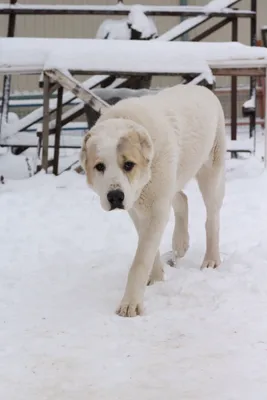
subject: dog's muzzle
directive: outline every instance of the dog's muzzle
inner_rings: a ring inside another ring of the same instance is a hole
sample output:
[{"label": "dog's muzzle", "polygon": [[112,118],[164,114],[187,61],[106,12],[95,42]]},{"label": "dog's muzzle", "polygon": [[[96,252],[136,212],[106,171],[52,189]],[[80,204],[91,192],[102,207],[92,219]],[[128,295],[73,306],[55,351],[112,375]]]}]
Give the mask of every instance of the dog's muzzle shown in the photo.
[{"label": "dog's muzzle", "polygon": [[108,192],[107,197],[108,200],[111,208],[110,209],[110,210],[119,209],[124,209],[123,200],[124,202],[124,193],[119,189],[115,189],[117,190],[112,190]]}]

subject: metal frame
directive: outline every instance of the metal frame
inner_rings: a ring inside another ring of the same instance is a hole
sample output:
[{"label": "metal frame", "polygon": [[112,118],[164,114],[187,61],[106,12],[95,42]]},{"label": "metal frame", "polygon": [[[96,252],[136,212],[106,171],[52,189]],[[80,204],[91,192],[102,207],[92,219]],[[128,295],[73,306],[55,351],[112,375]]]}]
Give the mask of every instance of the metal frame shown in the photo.
[{"label": "metal frame", "polygon": [[[109,107],[109,104],[98,96],[92,91],[84,88],[69,72],[73,73],[76,71],[70,71],[64,72],[56,69],[44,71],[45,82],[50,79],[52,79],[65,88],[73,93],[98,113],[101,113],[103,108]],[[267,65],[260,61],[253,61],[246,63],[249,65],[243,65],[241,64],[228,62],[228,64],[223,65],[221,69],[218,65],[214,68],[210,66],[214,75],[227,75],[232,77],[233,85],[235,90],[237,76],[249,76],[253,75],[262,76],[266,76],[267,72]],[[54,157],[54,160],[49,161],[48,158],[49,134],[52,132],[49,129],[49,121],[50,117],[48,113],[44,115],[43,132],[43,136],[45,139],[43,142],[43,146],[48,146],[43,153],[42,167],[47,171],[48,167],[52,165],[54,171],[58,172],[58,158]],[[47,90],[48,85],[46,82],[46,90],[44,90],[44,105],[47,104],[47,99],[50,95],[49,90]],[[57,126],[56,131],[58,136],[58,147],[60,142],[60,130],[57,131],[59,129],[60,119],[57,119],[56,126]],[[267,165],[267,131],[265,137],[265,168]],[[232,150],[230,151],[233,156],[243,149],[238,150]],[[236,107],[234,110],[235,114],[231,116],[236,118]],[[266,111],[265,121],[267,127],[267,113]],[[89,73],[86,71],[80,71],[84,74]],[[161,75],[165,75],[163,72]]]},{"label": "metal frame", "polygon": [[[207,12],[204,7],[190,6],[142,6],[145,13],[151,16],[179,16],[184,17],[205,16],[209,19],[218,17],[224,19],[193,38],[192,41],[199,41],[230,23],[232,24],[232,40],[238,40],[238,18],[249,18],[251,22],[250,27],[251,32],[250,37],[251,45],[256,45],[257,0],[251,0],[251,10],[237,10],[230,7],[242,0],[235,0],[231,6],[227,8],[227,14],[222,11],[216,12]],[[87,5],[77,6],[61,5],[57,6],[49,5],[26,5],[16,4],[18,0],[10,0],[10,4],[0,4],[0,15],[9,15],[9,23],[8,36],[14,36],[16,19],[16,15],[115,15],[120,16],[129,14],[131,7],[124,5],[122,1],[118,1],[117,5],[111,6],[101,5],[97,6]],[[263,76],[262,69],[256,69],[248,65],[247,69],[240,70],[235,68],[230,69],[226,66],[212,67],[214,75],[230,75],[232,91],[231,100],[231,115],[232,119],[231,136],[232,140],[236,140],[237,134],[237,76],[251,76],[250,83],[250,93],[252,94],[256,86],[256,76]],[[58,132],[59,121],[62,121],[62,111],[63,105],[67,104],[61,99],[61,105],[58,98],[58,104],[61,108],[61,112],[55,109],[51,111],[49,108],[49,103],[44,102],[44,113],[46,116],[46,122],[51,114],[56,111],[56,126],[52,132]],[[3,92],[1,119],[8,115],[9,92],[8,81],[10,85],[10,75],[7,82],[4,86],[8,89]],[[250,117],[250,136],[255,135],[256,121],[256,113]],[[84,110],[79,110],[77,115],[81,115]],[[50,128],[50,121],[48,121],[48,129]],[[60,138],[58,138],[56,143],[60,143]],[[134,71],[131,76],[134,80]],[[31,71],[31,73],[39,73],[36,71]],[[24,71],[12,71],[22,73]],[[0,122],[0,133],[1,131],[1,120]],[[129,74],[125,75],[129,78]],[[8,111],[3,112],[4,109]]]},{"label": "metal frame", "polygon": [[[65,5],[50,5],[46,4],[42,5],[30,4],[22,5],[20,4],[10,5],[3,3],[5,4],[0,4],[0,15],[9,15],[13,13],[17,15],[109,15],[126,16],[131,9],[131,5],[116,5],[112,6],[104,5],[83,5],[79,6]],[[203,16],[218,17],[223,17],[227,16],[230,18],[234,17],[249,18],[253,15],[253,11],[243,10],[234,10],[227,7],[227,15],[223,10],[219,11],[209,11],[202,6],[169,6],[164,5],[160,6],[154,5],[142,5],[142,8],[146,15],[153,16],[178,16],[191,17],[203,15]],[[234,4],[238,2],[241,0],[237,0]]]},{"label": "metal frame", "polygon": [[[209,20],[213,17],[223,17],[224,19],[202,33],[193,38],[192,41],[197,41],[201,40],[229,23],[232,23],[232,38],[237,37],[237,30],[238,18],[250,18],[251,22],[251,43],[255,46],[257,0],[251,0],[251,10],[238,10],[227,7],[227,13],[219,12],[207,12],[204,7],[194,6],[142,6],[145,13],[152,16],[180,16],[184,17],[207,16]],[[122,1],[118,1],[117,5],[111,6],[101,5],[97,6],[91,5],[74,6],[64,5],[26,5],[16,4],[18,0],[10,0],[11,4],[0,4],[0,15],[9,15],[9,25],[14,19],[14,30],[15,28],[16,15],[127,15],[132,7],[124,5]],[[233,125],[231,134],[234,141],[237,134],[236,114],[237,114],[235,102],[237,84],[235,76],[232,79],[232,86],[233,90],[231,99],[233,120]],[[9,91],[6,91],[6,95],[3,98],[2,107],[8,109],[9,97]],[[256,122],[253,116],[250,120],[250,129],[251,135],[255,130],[255,126]],[[255,78],[251,78],[251,94],[256,86]],[[236,0],[230,5],[232,7],[242,0]],[[0,133],[1,131],[1,122],[0,120]],[[189,27],[188,33],[191,29]],[[37,71],[30,71],[33,73]],[[23,71],[18,72],[23,73]]]}]

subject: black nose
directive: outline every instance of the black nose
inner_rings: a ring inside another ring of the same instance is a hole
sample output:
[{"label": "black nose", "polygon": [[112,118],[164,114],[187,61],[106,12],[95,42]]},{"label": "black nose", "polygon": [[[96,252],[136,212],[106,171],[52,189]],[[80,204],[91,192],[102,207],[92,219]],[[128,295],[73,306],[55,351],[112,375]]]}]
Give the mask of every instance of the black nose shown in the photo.
[{"label": "black nose", "polygon": [[109,192],[108,191],[107,198],[111,206],[111,210],[116,209],[116,208],[123,209],[124,194],[121,190],[117,189]]}]

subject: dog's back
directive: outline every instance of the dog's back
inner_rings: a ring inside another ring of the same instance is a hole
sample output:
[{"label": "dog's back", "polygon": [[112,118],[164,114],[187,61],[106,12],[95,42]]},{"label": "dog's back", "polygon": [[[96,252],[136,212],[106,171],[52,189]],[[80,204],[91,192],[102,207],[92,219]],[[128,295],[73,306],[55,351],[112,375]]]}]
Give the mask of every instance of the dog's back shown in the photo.
[{"label": "dog's back", "polygon": [[155,151],[161,153],[163,157],[169,157],[175,153],[177,154],[177,175],[181,180],[180,184],[182,186],[197,173],[201,166],[210,160],[217,159],[219,163],[223,162],[225,150],[225,139],[224,116],[221,104],[217,97],[208,89],[204,87],[192,85],[177,85],[173,87],[165,89],[154,95],[149,95],[138,98],[124,99],[106,111],[99,119],[120,118],[128,118],[142,125],[146,128],[154,143]]}]

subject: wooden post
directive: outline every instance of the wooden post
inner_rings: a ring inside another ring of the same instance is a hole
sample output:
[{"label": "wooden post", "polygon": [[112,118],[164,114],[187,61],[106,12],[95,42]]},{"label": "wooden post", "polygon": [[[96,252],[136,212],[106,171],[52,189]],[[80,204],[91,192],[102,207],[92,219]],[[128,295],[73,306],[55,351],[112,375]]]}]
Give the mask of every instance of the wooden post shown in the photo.
[{"label": "wooden post", "polygon": [[[257,81],[255,76],[254,76],[250,78],[250,99],[255,93],[255,111],[254,113],[250,115],[249,122],[250,122],[249,127],[249,136],[250,138],[254,136],[256,136],[256,125],[257,103],[257,96],[256,89]],[[257,44],[257,0],[251,0],[251,11],[255,12],[255,15],[249,20],[251,21],[250,28],[251,32],[249,33],[251,34],[250,41],[251,46],[256,46]]]},{"label": "wooden post", "polygon": [[265,69],[265,114],[264,139],[264,168],[267,169],[267,66]]},{"label": "wooden post", "polygon": [[[236,140],[237,138],[237,76],[232,76],[231,79],[231,140]],[[238,41],[238,20],[235,16],[232,21],[232,41]]]},{"label": "wooden post", "polygon": [[42,167],[47,173],[48,169],[48,160],[49,140],[49,122],[50,118],[49,109],[49,105],[50,93],[49,88],[50,84],[50,80],[48,75],[44,74],[44,79],[43,100],[43,124],[42,141],[43,145],[42,158]]},{"label": "wooden post", "polygon": [[[0,138],[1,136],[3,121],[8,122],[9,103],[11,84],[11,75],[5,75],[3,79],[3,90],[1,107],[0,114]],[[9,13],[8,28],[7,37],[14,37],[15,32],[16,14],[14,11],[11,11],[10,15]],[[15,5],[17,1],[17,0],[10,0],[10,5]]]},{"label": "wooden post", "polygon": [[59,156],[60,150],[60,146],[61,126],[61,121],[62,113],[63,105],[62,107],[63,99],[63,90],[64,90],[62,86],[61,85],[58,89],[57,94],[57,102],[56,123],[55,135],[54,150],[54,154],[53,171],[54,175],[58,175]]},{"label": "wooden post", "polygon": [[[184,41],[188,41],[189,39],[188,32],[187,32],[181,36],[181,40]],[[187,6],[188,4],[187,0],[180,0],[179,3],[180,6]],[[180,23],[184,21],[187,18],[182,16],[181,15],[180,22]]]}]

